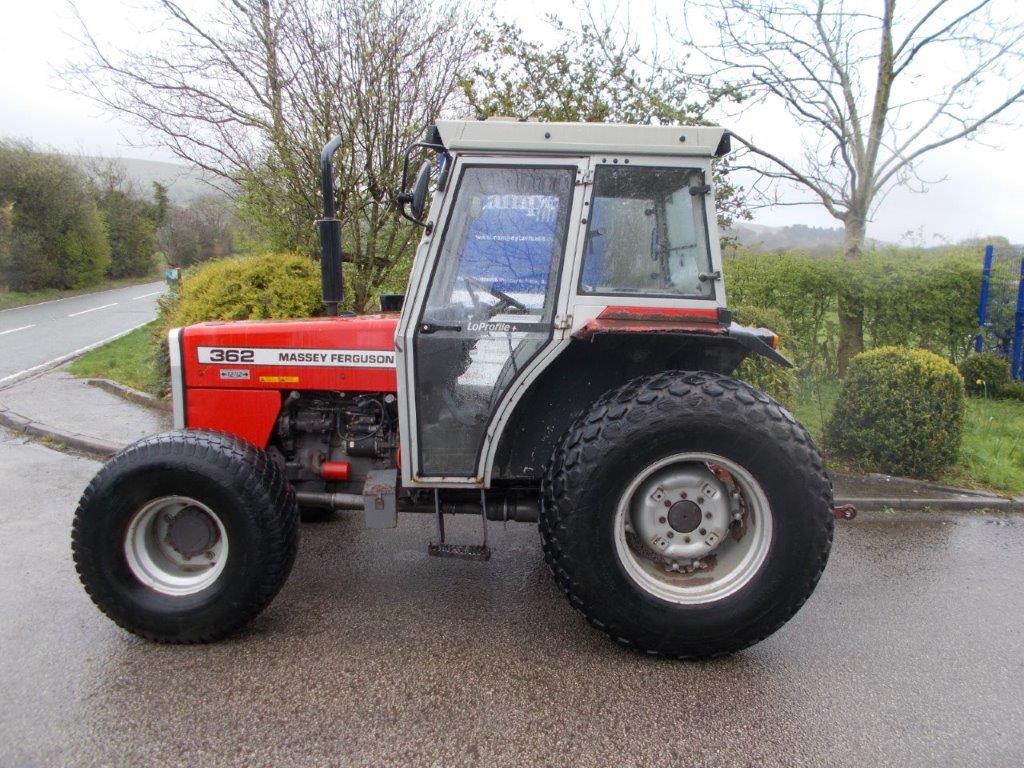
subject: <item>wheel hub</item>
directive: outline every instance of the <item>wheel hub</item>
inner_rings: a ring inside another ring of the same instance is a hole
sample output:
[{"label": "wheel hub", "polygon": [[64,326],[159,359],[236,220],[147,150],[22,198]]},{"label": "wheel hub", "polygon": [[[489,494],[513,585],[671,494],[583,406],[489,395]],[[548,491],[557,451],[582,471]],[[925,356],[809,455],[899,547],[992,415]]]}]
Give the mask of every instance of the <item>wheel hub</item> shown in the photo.
[{"label": "wheel hub", "polygon": [[668,523],[672,529],[679,533],[689,533],[697,529],[703,517],[702,510],[695,502],[687,500],[681,500],[671,506],[667,518]]},{"label": "wheel hub", "polygon": [[187,559],[195,557],[211,548],[218,538],[218,532],[212,519],[203,511],[195,507],[187,507],[169,519],[167,530],[167,543],[176,551]]},{"label": "wheel hub", "polygon": [[727,535],[731,517],[729,494],[724,485],[705,464],[688,463],[669,466],[647,478],[633,496],[630,518],[631,526],[640,540],[654,552],[671,561],[694,561],[711,554]]},{"label": "wheel hub", "polygon": [[128,568],[141,583],[164,595],[177,596],[193,594],[209,587],[223,572],[228,557],[228,536],[223,522],[211,508],[196,500],[185,496],[167,496],[150,500],[132,516],[124,536],[123,547]]}]

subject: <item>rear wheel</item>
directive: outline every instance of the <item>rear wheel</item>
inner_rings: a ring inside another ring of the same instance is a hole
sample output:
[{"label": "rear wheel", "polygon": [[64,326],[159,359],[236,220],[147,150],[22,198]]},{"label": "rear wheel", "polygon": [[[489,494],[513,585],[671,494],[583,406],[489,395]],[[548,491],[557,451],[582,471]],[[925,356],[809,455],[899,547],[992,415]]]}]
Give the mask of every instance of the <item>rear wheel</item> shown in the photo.
[{"label": "rear wheel", "polygon": [[744,383],[714,373],[673,372],[638,379],[605,396],[571,427],[554,453],[545,478],[545,502],[540,524],[546,557],[561,588],[592,623],[623,644],[648,652],[676,657],[705,657],[733,652],[765,638],[788,620],[811,594],[828,558],[833,528],[831,486],[816,447],[799,424],[772,399]]},{"label": "rear wheel", "polygon": [[183,643],[215,640],[239,628],[258,614],[278,592],[291,569],[297,549],[298,517],[293,494],[278,466],[260,448],[224,434],[185,431],[159,435],[137,442],[114,457],[95,477],[83,495],[75,515],[72,537],[73,560],[85,589],[100,609],[123,628],[154,641]]}]

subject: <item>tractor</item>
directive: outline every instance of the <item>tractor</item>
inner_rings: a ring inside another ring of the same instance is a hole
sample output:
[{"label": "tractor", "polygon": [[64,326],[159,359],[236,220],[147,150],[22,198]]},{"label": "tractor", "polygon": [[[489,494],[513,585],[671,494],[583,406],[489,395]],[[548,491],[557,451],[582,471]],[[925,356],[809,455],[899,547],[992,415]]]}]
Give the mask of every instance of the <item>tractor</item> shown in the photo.
[{"label": "tractor", "polygon": [[[296,555],[301,519],[354,510],[370,528],[393,528],[402,513],[427,513],[437,520],[429,555],[487,561],[489,523],[537,523],[544,557],[560,589],[591,624],[621,644],[652,655],[695,659],[731,653],[764,639],[791,618],[812,592],[827,562],[834,526],[831,483],[816,445],[792,415],[768,395],[730,375],[751,354],[788,366],[773,331],[734,323],[726,306],[711,164],[729,151],[730,136],[723,128],[488,121],[439,121],[407,150],[397,208],[422,229],[405,295],[382,295],[380,313],[359,316],[343,311],[341,224],[336,214],[332,160],[341,140],[328,142],[321,157],[324,216],[319,222],[324,316],[284,321],[205,322],[168,333],[174,431],[142,439],[110,459],[85,490],[73,520],[72,549],[78,576],[97,607],[124,629],[159,643],[211,642],[238,630],[266,607],[286,580]],[[482,528],[478,540],[452,542],[444,520],[454,514],[476,515]],[[413,180],[410,171],[416,156],[425,158]]]}]

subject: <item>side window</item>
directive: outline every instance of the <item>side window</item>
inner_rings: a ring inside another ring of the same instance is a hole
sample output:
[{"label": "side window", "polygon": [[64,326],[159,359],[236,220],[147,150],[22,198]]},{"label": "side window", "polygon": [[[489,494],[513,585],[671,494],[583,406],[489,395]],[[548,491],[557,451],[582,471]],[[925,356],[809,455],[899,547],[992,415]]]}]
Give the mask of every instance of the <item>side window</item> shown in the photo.
[{"label": "side window", "polygon": [[647,295],[714,299],[714,280],[700,280],[700,275],[712,272],[703,194],[691,194],[691,189],[699,190],[704,183],[703,172],[697,169],[602,165],[596,168],[591,212],[584,249],[584,262],[579,291],[586,294]]}]

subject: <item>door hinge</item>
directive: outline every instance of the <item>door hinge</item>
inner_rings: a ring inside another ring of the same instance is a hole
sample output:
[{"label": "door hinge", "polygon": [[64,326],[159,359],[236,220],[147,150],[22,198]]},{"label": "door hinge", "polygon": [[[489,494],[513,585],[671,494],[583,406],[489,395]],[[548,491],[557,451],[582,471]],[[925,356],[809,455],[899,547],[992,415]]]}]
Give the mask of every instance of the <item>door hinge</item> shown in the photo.
[{"label": "door hinge", "polygon": [[579,186],[584,186],[593,184],[594,178],[594,169],[591,168],[578,175],[576,185]]},{"label": "door hinge", "polygon": [[571,329],[573,321],[573,315],[566,315],[564,318],[556,317],[554,323],[555,330],[566,330]]},{"label": "door hinge", "polygon": [[698,276],[699,281],[703,282],[710,281],[717,281],[722,280],[722,274],[720,270],[716,270],[709,273],[703,272],[699,273]]}]

